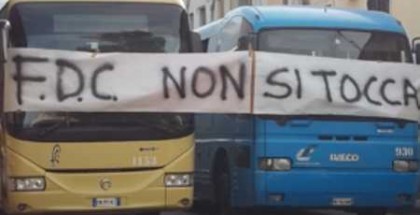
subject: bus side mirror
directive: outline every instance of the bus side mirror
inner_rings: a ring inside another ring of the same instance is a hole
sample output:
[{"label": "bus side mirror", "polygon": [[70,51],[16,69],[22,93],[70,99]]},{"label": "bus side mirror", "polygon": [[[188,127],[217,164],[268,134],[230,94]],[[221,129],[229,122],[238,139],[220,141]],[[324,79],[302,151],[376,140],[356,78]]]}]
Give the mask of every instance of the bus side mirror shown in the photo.
[{"label": "bus side mirror", "polygon": [[205,51],[203,49],[203,45],[201,41],[201,38],[199,34],[195,32],[191,32],[190,35],[192,47],[192,52],[201,52]]},{"label": "bus side mirror", "polygon": [[416,43],[418,44],[415,44],[414,49],[415,59],[417,64],[420,64],[420,43]]},{"label": "bus side mirror", "polygon": [[419,64],[420,64],[420,37],[417,37],[413,39],[412,44],[413,49],[413,53],[415,60],[416,63]]},{"label": "bus side mirror", "polygon": [[253,35],[246,35],[248,36],[243,36],[239,38],[237,46],[237,50],[247,50],[249,49],[249,45],[251,45],[253,49],[256,49],[256,45],[255,38]]},{"label": "bus side mirror", "polygon": [[8,58],[8,38],[9,34],[10,24],[8,20],[0,20],[0,59],[2,63],[6,62]]}]

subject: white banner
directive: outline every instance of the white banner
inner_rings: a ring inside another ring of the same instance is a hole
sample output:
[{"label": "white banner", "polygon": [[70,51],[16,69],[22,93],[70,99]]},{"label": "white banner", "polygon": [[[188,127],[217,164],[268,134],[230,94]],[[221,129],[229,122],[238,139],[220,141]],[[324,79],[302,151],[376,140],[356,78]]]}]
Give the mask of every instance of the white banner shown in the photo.
[{"label": "white banner", "polygon": [[99,54],[95,56],[91,53],[67,51],[58,51],[38,49],[11,49],[5,76],[5,111],[53,111],[108,112],[112,111],[127,112],[205,112],[250,113],[250,73],[247,69],[248,53],[201,54]]},{"label": "white banner", "polygon": [[348,115],[397,118],[420,121],[420,66],[411,64],[378,62],[328,58],[290,55],[271,53],[257,53],[256,58],[256,75],[254,113],[258,114],[293,115]]},{"label": "white banner", "polygon": [[211,54],[132,54],[125,53],[101,54],[94,55],[93,53],[34,49],[12,49],[5,75],[5,111],[60,111],[105,112],[113,111],[124,112],[184,112],[241,113],[287,115],[349,115],[398,118],[412,120],[420,120],[420,67],[416,65],[397,63],[387,63],[257,52],[255,59],[255,71],[251,71],[251,59],[246,52],[235,52]]}]

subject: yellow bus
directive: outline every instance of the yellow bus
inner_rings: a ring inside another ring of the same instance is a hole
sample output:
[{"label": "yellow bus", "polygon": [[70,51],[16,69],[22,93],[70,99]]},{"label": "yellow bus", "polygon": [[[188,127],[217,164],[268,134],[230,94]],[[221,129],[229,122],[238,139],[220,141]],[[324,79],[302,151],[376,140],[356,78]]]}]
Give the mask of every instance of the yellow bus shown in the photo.
[{"label": "yellow bus", "polygon": [[[28,112],[19,111],[2,113],[1,153],[2,187],[2,206],[7,213],[82,212],[101,212],[105,211],[122,212],[143,212],[155,214],[162,210],[183,209],[191,206],[193,189],[192,184],[194,146],[192,115],[172,113],[130,113],[114,112],[110,113],[74,112]],[[193,48],[193,37],[189,27],[187,14],[182,0],[9,0],[1,10],[2,17],[8,20],[11,26],[8,43],[10,47],[86,51],[105,53],[110,52],[148,52],[169,53],[190,52]]]}]

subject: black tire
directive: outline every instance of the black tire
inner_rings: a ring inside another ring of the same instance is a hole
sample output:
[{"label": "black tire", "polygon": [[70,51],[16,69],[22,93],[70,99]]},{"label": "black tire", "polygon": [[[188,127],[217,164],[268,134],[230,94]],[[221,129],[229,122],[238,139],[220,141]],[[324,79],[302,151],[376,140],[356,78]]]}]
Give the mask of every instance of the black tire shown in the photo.
[{"label": "black tire", "polygon": [[141,212],[134,214],[137,215],[160,215],[160,212],[158,211],[154,211],[152,212]]},{"label": "black tire", "polygon": [[215,200],[216,205],[215,210],[216,215],[232,215],[233,211],[231,206],[230,195],[230,187],[231,189],[230,180],[230,176],[228,172],[227,171],[223,171],[217,176],[216,180],[215,195],[216,199]]},{"label": "black tire", "polygon": [[387,213],[388,212],[384,209],[367,209],[359,211],[358,210],[357,215],[386,215]]},{"label": "black tire", "polygon": [[193,213],[202,214],[212,214],[211,212],[213,208],[210,206],[212,206],[210,202],[206,201],[194,201],[193,205],[190,209],[189,211]]}]

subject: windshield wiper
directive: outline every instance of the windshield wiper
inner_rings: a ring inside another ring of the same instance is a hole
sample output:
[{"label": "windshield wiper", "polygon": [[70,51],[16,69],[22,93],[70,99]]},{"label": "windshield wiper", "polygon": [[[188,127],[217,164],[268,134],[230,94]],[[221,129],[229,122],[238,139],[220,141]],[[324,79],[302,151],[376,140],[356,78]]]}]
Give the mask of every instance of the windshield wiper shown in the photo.
[{"label": "windshield wiper", "polygon": [[[145,133],[149,132],[164,137],[168,135],[171,136],[183,132],[185,125],[177,125],[177,123],[168,123],[167,119],[159,119],[159,117],[155,117],[154,120],[146,118],[142,118],[141,120],[131,122],[134,123],[129,126],[133,128],[140,127],[148,130]],[[44,137],[49,134],[61,128],[70,127],[76,123],[80,122],[81,119],[68,116],[61,116],[51,120],[45,120],[41,123],[47,123],[51,125],[42,129],[38,134],[39,137]],[[102,123],[100,121],[96,121],[97,125],[101,126]],[[116,123],[114,126],[122,126],[124,125]],[[93,123],[91,127],[95,127]],[[101,120],[101,117],[97,118]]]},{"label": "windshield wiper", "polygon": [[38,136],[40,137],[44,137],[49,134],[57,130],[58,129],[65,127],[70,127],[71,123],[76,122],[80,121],[79,120],[75,118],[71,118],[66,116],[61,120],[55,122],[50,126],[44,129],[40,132],[39,132]]},{"label": "windshield wiper", "polygon": [[165,134],[170,135],[176,134],[178,133],[180,129],[177,129],[171,126],[166,125],[163,123],[157,123],[149,120],[143,119],[141,121],[137,121],[135,122],[142,126],[150,129],[156,132],[161,132]]}]

